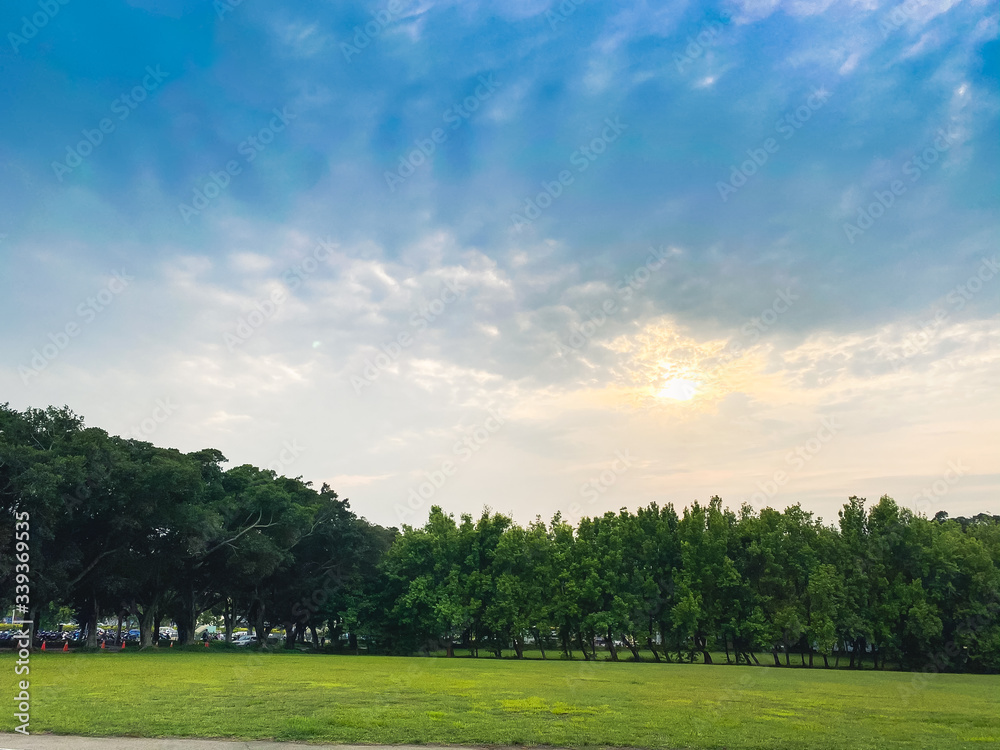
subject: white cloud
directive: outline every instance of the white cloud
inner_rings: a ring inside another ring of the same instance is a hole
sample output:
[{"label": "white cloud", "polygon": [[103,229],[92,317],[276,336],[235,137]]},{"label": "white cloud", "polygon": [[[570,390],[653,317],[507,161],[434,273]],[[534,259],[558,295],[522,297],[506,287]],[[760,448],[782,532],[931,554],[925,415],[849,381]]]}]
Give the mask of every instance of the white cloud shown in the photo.
[{"label": "white cloud", "polygon": [[848,75],[856,68],[860,58],[860,53],[854,51],[845,61],[838,71],[840,75]]}]

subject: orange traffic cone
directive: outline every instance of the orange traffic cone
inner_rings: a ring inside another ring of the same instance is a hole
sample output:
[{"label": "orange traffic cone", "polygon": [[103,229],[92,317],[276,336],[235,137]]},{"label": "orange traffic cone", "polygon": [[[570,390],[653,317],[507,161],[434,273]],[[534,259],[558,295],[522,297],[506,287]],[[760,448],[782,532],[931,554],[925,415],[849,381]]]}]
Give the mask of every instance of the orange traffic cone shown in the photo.
[{"label": "orange traffic cone", "polygon": [[43,639],[41,647],[42,652],[46,650],[46,643]]},{"label": "orange traffic cone", "polygon": [[125,648],[125,644],[124,639],[121,644],[121,650],[124,650]]},{"label": "orange traffic cone", "polygon": [[102,649],[105,649],[105,641],[103,640],[102,639],[101,644],[100,648]]},{"label": "orange traffic cone", "polygon": [[209,648],[209,641],[206,640],[204,646],[205,644],[205,648]]},{"label": "orange traffic cone", "polygon": [[172,648],[174,647],[174,645],[173,641],[170,641],[169,647]]},{"label": "orange traffic cone", "polygon": [[67,652],[69,651],[69,647],[68,642],[65,642],[62,650],[63,652]]}]

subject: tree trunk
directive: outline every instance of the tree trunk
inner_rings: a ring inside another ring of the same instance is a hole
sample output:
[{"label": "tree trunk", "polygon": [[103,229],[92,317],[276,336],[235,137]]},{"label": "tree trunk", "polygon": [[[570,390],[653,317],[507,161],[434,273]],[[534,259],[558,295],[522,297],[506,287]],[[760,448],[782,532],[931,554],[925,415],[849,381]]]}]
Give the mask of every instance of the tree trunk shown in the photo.
[{"label": "tree trunk", "polygon": [[195,644],[197,624],[197,615],[192,598],[181,601],[179,608],[177,612],[178,639],[181,645],[191,645]]},{"label": "tree trunk", "polygon": [[772,655],[774,660],[775,666],[781,666],[780,660],[778,654],[777,644],[772,644]]},{"label": "tree trunk", "polygon": [[707,648],[707,636],[704,635],[697,639],[696,640],[701,649],[705,665],[706,664],[713,664],[712,658]]},{"label": "tree trunk", "polygon": [[223,616],[225,632],[225,643],[232,644],[233,633],[235,625],[235,602],[230,598],[226,598],[223,608]]},{"label": "tree trunk", "polygon": [[312,639],[312,646],[313,650],[319,650],[319,638],[316,626],[314,622],[310,621],[308,627],[310,631]]},{"label": "tree trunk", "polygon": [[119,645],[122,643],[122,638],[121,634],[122,630],[123,613],[119,611],[118,616],[116,639],[116,644]]},{"label": "tree trunk", "polygon": [[542,659],[544,660],[546,659],[545,646],[539,628],[533,629],[533,633],[541,653]]},{"label": "tree trunk", "polygon": [[87,625],[87,636],[86,647],[89,649],[96,649],[98,646],[98,621],[99,617],[97,605],[95,596],[92,608],[89,614]]},{"label": "tree trunk", "polygon": [[453,640],[449,637],[446,644],[446,653],[447,657],[452,658],[454,657],[454,645]]},{"label": "tree trunk", "polygon": [[827,655],[823,653],[823,657],[824,663],[825,668],[829,669],[829,665]]},{"label": "tree trunk", "polygon": [[[666,629],[666,623],[662,622],[660,624],[660,632],[663,645],[663,654],[667,663],[673,663],[673,660],[670,655],[670,649],[667,644],[669,630]],[[682,657],[680,639],[675,637],[675,649],[677,656],[677,662],[682,663]]]},{"label": "tree trunk", "polygon": [[608,645],[611,661],[615,662],[619,661],[617,650],[615,645],[612,631],[610,626],[607,631]]},{"label": "tree trunk", "polygon": [[524,646],[522,638],[520,636],[516,636],[512,639],[512,643],[515,654],[516,659],[523,659],[523,654]]},{"label": "tree trunk", "polygon": [[192,629],[184,618],[181,618],[176,621],[177,627],[177,637],[178,645],[188,645],[193,642],[194,634]]},{"label": "tree trunk", "polygon": [[253,619],[248,618],[248,622],[252,621],[258,644],[261,649],[267,649],[267,637],[271,628],[265,625],[264,610],[263,605],[258,602],[253,605]]},{"label": "tree trunk", "polygon": [[630,637],[627,641],[627,645],[633,656],[636,662],[642,662],[643,660],[639,651],[637,642],[634,637]]},{"label": "tree trunk", "polygon": [[647,646],[652,652],[656,663],[660,663],[661,659],[659,654],[656,649],[651,636],[647,640]]},{"label": "tree trunk", "polygon": [[146,606],[142,611],[134,601],[131,607],[131,612],[136,618],[138,622],[140,633],[140,648],[144,650],[152,646],[152,629],[155,617],[155,610],[150,606]]},{"label": "tree trunk", "polygon": [[667,629],[665,623],[661,621],[659,624],[659,631],[661,639],[661,643],[663,650],[663,656],[666,662],[671,663],[672,662],[667,645],[666,640]]},{"label": "tree trunk", "polygon": [[[729,647],[729,641],[728,636],[724,634],[723,638],[725,651],[726,659],[727,664],[731,664],[731,661]],[[737,653],[737,664],[738,662],[738,651]]]}]

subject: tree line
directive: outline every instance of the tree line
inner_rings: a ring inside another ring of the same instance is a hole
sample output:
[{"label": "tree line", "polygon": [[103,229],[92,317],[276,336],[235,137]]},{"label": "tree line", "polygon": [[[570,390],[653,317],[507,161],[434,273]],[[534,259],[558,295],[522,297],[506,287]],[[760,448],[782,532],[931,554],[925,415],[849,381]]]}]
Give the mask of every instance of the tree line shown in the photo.
[{"label": "tree line", "polygon": [[559,515],[523,526],[491,510],[457,519],[434,506],[424,527],[383,528],[357,516],[333,489],[245,464],[226,469],[227,459],[214,448],[185,453],[89,428],[69,408],[15,410],[2,404],[0,414],[0,603],[11,612],[17,584],[15,519],[30,516],[30,620],[67,606],[87,633],[87,646],[96,647],[99,618],[126,614],[137,618],[142,646],[153,645],[164,622],[175,622],[181,643],[194,642],[197,619],[208,612],[223,619],[228,639],[238,621],[246,621],[263,644],[276,628],[284,628],[288,648],[309,630],[328,632],[335,649],[400,654],[469,649],[475,657],[538,649],[545,658],[711,662],[723,657],[728,663],[922,669],[1000,672],[1000,515],[954,519],[916,515],[885,495],[869,509],[864,498],[850,497],[830,526],[796,504],[783,510],[728,509],[718,497],[677,510],[670,504],[583,518],[573,526]]}]

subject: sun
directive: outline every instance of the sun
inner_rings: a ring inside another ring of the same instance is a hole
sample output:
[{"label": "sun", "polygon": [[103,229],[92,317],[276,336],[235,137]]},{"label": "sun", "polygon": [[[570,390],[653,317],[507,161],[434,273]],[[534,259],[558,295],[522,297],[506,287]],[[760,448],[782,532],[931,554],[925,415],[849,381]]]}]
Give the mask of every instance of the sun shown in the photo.
[{"label": "sun", "polygon": [[635,407],[646,408],[657,405],[675,416],[685,412],[698,412],[715,409],[720,401],[735,392],[748,392],[759,381],[760,353],[755,348],[731,350],[729,338],[698,339],[688,335],[667,317],[649,322],[640,332],[622,335],[607,343],[607,348],[619,356],[613,371],[618,385],[628,394],[625,398]]},{"label": "sun", "polygon": [[678,401],[689,401],[698,393],[698,389],[702,384],[701,382],[684,378],[674,378],[667,381],[662,388],[656,395],[660,398],[666,398]]}]

